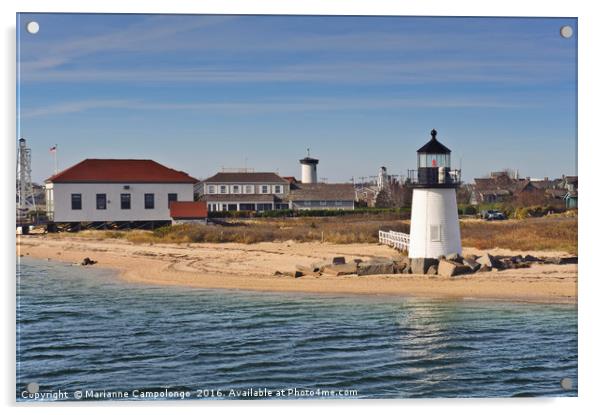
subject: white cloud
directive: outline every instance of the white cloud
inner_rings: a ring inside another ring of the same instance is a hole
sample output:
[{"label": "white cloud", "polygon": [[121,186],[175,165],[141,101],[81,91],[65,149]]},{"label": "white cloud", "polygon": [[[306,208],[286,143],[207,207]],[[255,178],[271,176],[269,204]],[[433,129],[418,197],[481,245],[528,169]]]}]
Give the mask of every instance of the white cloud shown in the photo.
[{"label": "white cloud", "polygon": [[497,100],[480,97],[448,98],[408,98],[383,99],[375,98],[360,99],[328,98],[251,101],[239,101],[176,103],[152,102],[140,100],[87,100],[59,103],[25,110],[20,114],[21,118],[30,118],[87,112],[95,110],[116,109],[138,111],[178,111],[236,113],[270,113],[318,111],[322,112],[356,110],[378,110],[402,108],[521,108],[537,106],[536,103],[515,102],[507,100]]}]

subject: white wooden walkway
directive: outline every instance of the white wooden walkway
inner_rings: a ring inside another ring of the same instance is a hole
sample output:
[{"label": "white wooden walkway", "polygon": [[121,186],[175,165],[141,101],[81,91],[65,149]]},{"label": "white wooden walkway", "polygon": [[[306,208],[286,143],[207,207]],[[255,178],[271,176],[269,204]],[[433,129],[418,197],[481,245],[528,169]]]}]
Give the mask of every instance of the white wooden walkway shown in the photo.
[{"label": "white wooden walkway", "polygon": [[398,232],[392,231],[379,231],[379,243],[386,245],[391,246],[401,251],[408,251],[409,249],[410,235],[405,233]]}]

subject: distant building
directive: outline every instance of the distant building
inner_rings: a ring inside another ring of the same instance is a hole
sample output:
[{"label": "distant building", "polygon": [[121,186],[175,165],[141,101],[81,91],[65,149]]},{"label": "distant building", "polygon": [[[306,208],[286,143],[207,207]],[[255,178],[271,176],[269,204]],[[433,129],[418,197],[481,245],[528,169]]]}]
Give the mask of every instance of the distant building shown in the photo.
[{"label": "distant building", "polygon": [[207,202],[209,212],[226,211],[263,211],[285,209],[303,210],[308,209],[354,209],[355,201],[355,191],[352,184],[330,184],[317,182],[317,159],[307,157],[300,160],[302,168],[302,182],[297,181],[293,176],[282,177],[272,172],[250,172],[246,170],[235,172],[221,172],[202,181],[200,199]]},{"label": "distant building", "polygon": [[49,220],[59,223],[108,222],[171,222],[169,204],[174,201],[193,201],[193,188],[197,180],[186,173],[169,168],[151,160],[117,159],[86,159],[81,162],[53,176],[46,180],[46,206]]},{"label": "distant building", "polygon": [[355,190],[353,184],[337,184],[315,183],[309,184],[301,183],[291,184],[291,190],[287,197],[289,204],[289,208],[297,210],[318,209],[341,209],[350,210],[354,209],[355,199]]},{"label": "distant building", "polygon": [[290,191],[290,185],[289,181],[272,172],[220,172],[210,177],[202,182],[202,198],[207,204],[210,212],[221,211],[262,211],[278,209],[287,209],[289,205],[286,197]]},{"label": "distant building", "polygon": [[511,200],[523,197],[533,200],[539,200],[548,203],[554,202],[563,203],[564,199],[567,208],[577,206],[577,176],[562,176],[562,178],[552,179],[545,177],[542,179],[534,179],[529,177],[523,178],[518,178],[516,173],[510,174],[507,172],[492,172],[489,178],[476,178],[474,186],[466,187],[471,190],[470,199],[471,204],[494,203],[507,202]]},{"label": "distant building", "polygon": [[206,224],[208,215],[207,204],[203,201],[175,201],[170,203],[170,215],[172,219],[172,224],[200,224],[198,223]]},{"label": "distant building", "polygon": [[474,178],[475,184],[473,188],[472,186],[470,200],[471,204],[494,203],[504,202],[508,201],[522,192],[537,189],[528,178],[522,179],[511,177],[507,174],[499,174],[493,174],[488,178]]}]

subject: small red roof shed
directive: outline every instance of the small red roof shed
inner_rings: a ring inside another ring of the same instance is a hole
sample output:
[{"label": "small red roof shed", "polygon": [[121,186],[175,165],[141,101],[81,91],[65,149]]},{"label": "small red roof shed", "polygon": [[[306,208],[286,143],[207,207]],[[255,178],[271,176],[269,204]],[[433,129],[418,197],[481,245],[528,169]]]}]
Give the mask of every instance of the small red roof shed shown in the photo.
[{"label": "small red roof shed", "polygon": [[170,204],[170,216],[174,219],[204,219],[208,217],[207,203],[204,201],[172,201]]}]

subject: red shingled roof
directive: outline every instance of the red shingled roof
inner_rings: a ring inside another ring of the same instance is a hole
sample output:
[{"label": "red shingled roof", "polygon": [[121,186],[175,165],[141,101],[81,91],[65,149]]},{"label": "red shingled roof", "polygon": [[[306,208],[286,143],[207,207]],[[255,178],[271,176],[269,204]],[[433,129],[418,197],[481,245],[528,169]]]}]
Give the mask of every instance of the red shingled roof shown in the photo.
[{"label": "red shingled roof", "polygon": [[125,183],[129,182],[142,183],[196,183],[199,181],[183,172],[172,169],[162,165],[152,160],[118,159],[85,159],[79,163],[47,179],[48,182],[89,182],[112,183]]},{"label": "red shingled roof", "polygon": [[208,216],[207,203],[203,201],[172,201],[170,204],[170,215],[172,218],[183,219],[190,219],[205,218]]}]

